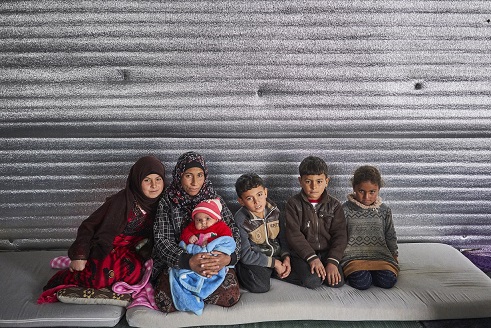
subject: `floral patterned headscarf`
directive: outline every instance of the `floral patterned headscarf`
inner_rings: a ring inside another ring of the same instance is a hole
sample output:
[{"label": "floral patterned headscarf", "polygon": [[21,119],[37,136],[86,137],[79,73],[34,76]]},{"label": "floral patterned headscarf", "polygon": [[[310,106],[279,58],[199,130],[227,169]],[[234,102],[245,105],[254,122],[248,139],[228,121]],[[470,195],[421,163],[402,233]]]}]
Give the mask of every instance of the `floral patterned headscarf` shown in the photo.
[{"label": "floral patterned headscarf", "polygon": [[[202,201],[213,198],[217,198],[217,196],[211,182],[208,178],[208,171],[204,157],[196,152],[190,151],[181,155],[178,160],[172,174],[172,181],[167,190],[167,193],[171,201],[181,207],[185,207],[190,213],[194,208],[195,206]],[[185,192],[182,186],[181,181],[182,176],[188,167],[195,167],[197,166],[204,170],[205,181],[201,189],[196,196],[191,196]]]}]

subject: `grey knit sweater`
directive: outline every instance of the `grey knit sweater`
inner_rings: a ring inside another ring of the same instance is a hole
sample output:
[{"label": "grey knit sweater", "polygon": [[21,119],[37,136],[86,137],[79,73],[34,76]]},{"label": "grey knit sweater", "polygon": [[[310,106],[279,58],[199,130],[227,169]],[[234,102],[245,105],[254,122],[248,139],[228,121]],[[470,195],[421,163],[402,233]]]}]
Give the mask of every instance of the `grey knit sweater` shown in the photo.
[{"label": "grey knit sweater", "polygon": [[386,205],[382,203],[382,199],[379,196],[373,205],[367,206],[360,203],[354,199],[353,194],[348,194],[348,200],[342,205],[347,223],[348,237],[348,244],[345,250],[341,264],[343,267],[351,261],[356,260],[376,260],[388,262],[398,268],[397,262],[394,257],[398,256],[397,238],[393,222],[391,209]]}]

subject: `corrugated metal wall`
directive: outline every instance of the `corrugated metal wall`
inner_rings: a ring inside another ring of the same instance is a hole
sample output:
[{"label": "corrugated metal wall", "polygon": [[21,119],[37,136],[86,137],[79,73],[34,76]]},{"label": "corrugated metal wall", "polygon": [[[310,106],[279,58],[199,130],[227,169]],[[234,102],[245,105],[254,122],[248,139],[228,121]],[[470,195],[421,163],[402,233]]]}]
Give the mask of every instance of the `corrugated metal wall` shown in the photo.
[{"label": "corrugated metal wall", "polygon": [[491,231],[491,1],[151,1],[100,1],[1,1],[0,10],[0,249],[68,248],[80,222],[104,201],[104,197],[122,188],[130,166],[138,157],[151,153],[161,158],[170,172],[181,152],[197,149],[207,157],[215,186],[235,211],[237,207],[233,185],[239,174],[254,170],[265,177],[272,197],[282,206],[288,197],[298,191],[297,168],[301,159],[310,154],[322,156],[330,165],[332,175],[331,192],[342,201],[349,190],[349,176],[359,164],[374,164],[380,167],[387,184],[381,195],[392,208],[400,242],[443,242],[459,247],[477,247],[491,243],[488,237]]}]

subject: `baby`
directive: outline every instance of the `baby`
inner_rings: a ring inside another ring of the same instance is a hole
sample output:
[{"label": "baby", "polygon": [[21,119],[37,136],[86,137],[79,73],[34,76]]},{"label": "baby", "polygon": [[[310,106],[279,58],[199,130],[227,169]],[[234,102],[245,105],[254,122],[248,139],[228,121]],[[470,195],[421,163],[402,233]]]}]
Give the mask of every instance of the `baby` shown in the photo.
[{"label": "baby", "polygon": [[228,236],[232,237],[232,233],[231,230],[226,223],[222,220],[220,215],[222,207],[219,199],[211,199],[199,203],[194,209],[192,213],[192,222],[185,227],[181,235],[181,241],[187,244],[195,244],[203,247],[207,245],[207,243],[221,236]]}]

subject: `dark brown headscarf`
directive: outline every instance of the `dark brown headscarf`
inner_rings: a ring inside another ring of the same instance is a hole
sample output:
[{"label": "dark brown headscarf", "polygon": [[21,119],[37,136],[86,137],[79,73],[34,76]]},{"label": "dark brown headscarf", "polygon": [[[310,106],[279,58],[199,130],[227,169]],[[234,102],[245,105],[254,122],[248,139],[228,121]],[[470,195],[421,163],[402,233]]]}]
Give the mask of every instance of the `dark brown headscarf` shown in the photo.
[{"label": "dark brown headscarf", "polygon": [[94,258],[101,259],[108,255],[112,247],[112,243],[115,237],[123,231],[126,225],[128,216],[133,209],[135,201],[153,220],[158,204],[159,198],[151,199],[145,196],[141,188],[141,183],[145,177],[151,174],[159,174],[164,180],[165,176],[165,172],[163,164],[155,156],[146,156],[139,159],[131,168],[126,183],[126,187],[114,195],[107,198],[105,203],[100,207],[85,220],[82,223],[78,229],[77,238],[68,251],[68,255],[72,260]]},{"label": "dark brown headscarf", "polygon": [[133,201],[136,200],[139,205],[145,212],[150,213],[153,217],[156,211],[157,205],[159,201],[159,197],[154,199],[149,198],[145,196],[141,188],[141,184],[145,177],[151,174],[158,174],[164,179],[165,177],[164,166],[155,156],[146,156],[139,159],[131,168],[127,179],[125,191],[126,195],[127,212],[125,217],[128,218],[128,211],[131,211],[133,206]]}]

